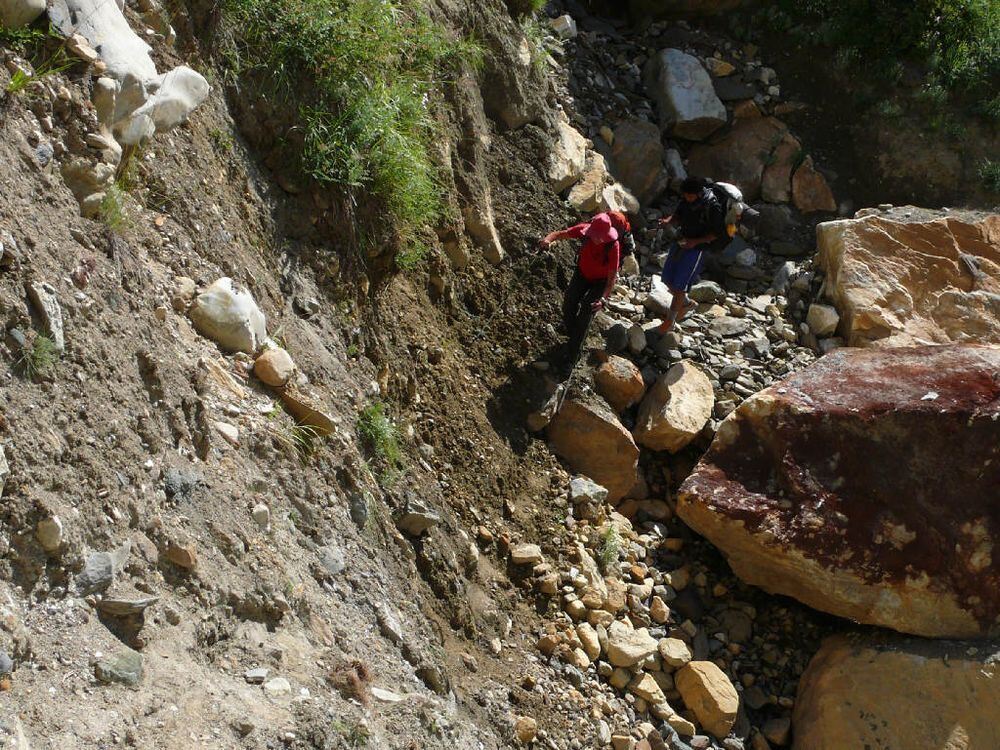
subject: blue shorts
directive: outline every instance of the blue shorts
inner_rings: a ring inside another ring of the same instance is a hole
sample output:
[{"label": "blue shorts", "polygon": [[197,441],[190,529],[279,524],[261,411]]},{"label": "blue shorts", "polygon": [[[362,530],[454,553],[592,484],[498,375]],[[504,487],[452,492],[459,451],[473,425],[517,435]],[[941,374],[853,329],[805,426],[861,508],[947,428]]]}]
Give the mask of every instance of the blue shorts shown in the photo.
[{"label": "blue shorts", "polygon": [[693,284],[699,280],[700,274],[705,264],[705,258],[704,245],[682,250],[676,242],[671,245],[661,273],[661,279],[671,290],[687,292]]}]

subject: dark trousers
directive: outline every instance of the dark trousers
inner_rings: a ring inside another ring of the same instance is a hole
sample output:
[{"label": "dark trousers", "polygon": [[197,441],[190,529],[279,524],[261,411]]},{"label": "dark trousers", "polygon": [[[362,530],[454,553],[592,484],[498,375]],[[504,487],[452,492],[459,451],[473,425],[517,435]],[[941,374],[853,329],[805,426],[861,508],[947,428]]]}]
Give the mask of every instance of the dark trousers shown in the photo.
[{"label": "dark trousers", "polygon": [[601,298],[607,280],[587,281],[577,268],[565,293],[563,305],[563,322],[569,338],[567,345],[565,364],[566,369],[571,369],[577,362],[593,316],[592,304]]}]

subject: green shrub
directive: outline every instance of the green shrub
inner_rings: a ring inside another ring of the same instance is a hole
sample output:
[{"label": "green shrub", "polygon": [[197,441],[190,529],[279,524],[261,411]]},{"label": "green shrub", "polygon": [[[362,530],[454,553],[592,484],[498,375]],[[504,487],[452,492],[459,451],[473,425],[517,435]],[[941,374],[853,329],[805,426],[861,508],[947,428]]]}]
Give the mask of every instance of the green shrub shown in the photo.
[{"label": "green shrub", "polygon": [[358,418],[357,429],[363,442],[380,464],[381,473],[384,479],[392,476],[402,468],[403,458],[399,443],[398,430],[386,413],[382,403],[377,402],[363,409]]},{"label": "green shrub", "polygon": [[416,0],[225,0],[224,7],[236,41],[227,58],[237,74],[261,76],[273,86],[273,93],[284,96],[301,124],[302,141],[300,157],[303,172],[321,183],[343,185],[347,190],[362,188],[378,200],[401,240],[408,243],[423,227],[436,221],[441,208],[440,185],[430,150],[436,134],[432,108],[441,85],[463,60],[476,62],[479,48],[465,40],[449,38]]},{"label": "green shrub", "polygon": [[978,171],[978,175],[982,183],[987,190],[996,193],[1000,193],[1000,161],[996,161],[989,159],[985,159],[981,164]]},{"label": "green shrub", "polygon": [[868,73],[880,71],[887,82],[899,79],[903,61],[917,66],[936,79],[948,91],[966,97],[973,103],[994,96],[1000,81],[1000,3],[995,0],[912,0],[906,3],[895,0],[777,0],[758,14],[758,19],[774,30],[792,33],[801,40],[834,46],[838,64],[846,68],[862,69]]}]

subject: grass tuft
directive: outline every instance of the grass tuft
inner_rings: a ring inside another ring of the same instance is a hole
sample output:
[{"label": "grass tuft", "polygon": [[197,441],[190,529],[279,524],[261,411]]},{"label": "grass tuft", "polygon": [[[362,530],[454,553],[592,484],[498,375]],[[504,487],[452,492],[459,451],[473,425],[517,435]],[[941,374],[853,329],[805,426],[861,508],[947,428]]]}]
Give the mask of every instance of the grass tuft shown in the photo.
[{"label": "grass tuft", "polygon": [[621,548],[621,539],[615,526],[609,523],[601,533],[597,552],[596,561],[602,573],[608,575],[615,570],[615,566],[618,561]]},{"label": "grass tuft", "polygon": [[16,366],[25,377],[32,380],[45,376],[50,373],[58,361],[59,357],[55,342],[52,338],[44,335],[37,335],[31,345],[22,349],[20,355],[15,363]]},{"label": "grass tuft", "polygon": [[403,457],[399,442],[398,430],[386,413],[382,403],[377,402],[363,409],[358,418],[357,427],[361,439],[381,465],[381,476],[384,481],[390,481],[403,467]]}]

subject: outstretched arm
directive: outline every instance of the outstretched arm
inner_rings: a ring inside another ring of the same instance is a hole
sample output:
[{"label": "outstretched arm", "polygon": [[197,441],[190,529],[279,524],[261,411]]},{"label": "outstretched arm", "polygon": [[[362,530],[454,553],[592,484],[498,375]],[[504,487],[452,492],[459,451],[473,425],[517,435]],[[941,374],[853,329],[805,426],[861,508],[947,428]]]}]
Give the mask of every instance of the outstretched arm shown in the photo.
[{"label": "outstretched arm", "polygon": [[547,249],[553,241],[554,242],[566,239],[571,239],[575,236],[572,232],[572,228],[568,229],[556,231],[550,233],[540,240],[539,245],[542,249]]}]

